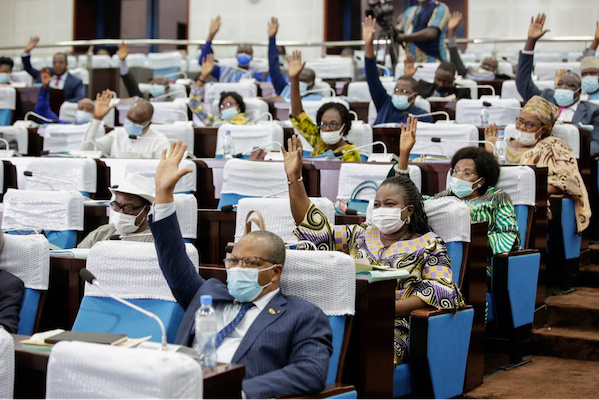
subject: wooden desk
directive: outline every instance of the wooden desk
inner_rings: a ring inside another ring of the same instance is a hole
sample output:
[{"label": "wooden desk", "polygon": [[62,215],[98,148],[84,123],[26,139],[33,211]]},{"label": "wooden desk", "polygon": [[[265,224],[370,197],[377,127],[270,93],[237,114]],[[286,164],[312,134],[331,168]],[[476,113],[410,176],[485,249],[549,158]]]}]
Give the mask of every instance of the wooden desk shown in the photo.
[{"label": "wooden desk", "polygon": [[492,91],[488,88],[482,88],[479,86],[483,85],[487,85],[492,86],[495,92],[495,95],[500,96],[501,96],[502,87],[504,80],[500,80],[496,79],[495,80],[487,81],[477,81],[478,90],[478,94],[479,98],[483,95],[492,95]]},{"label": "wooden desk", "polygon": [[2,193],[0,193],[0,203],[3,198],[3,194],[10,188],[17,189],[17,182],[16,167],[8,160],[3,160],[3,167],[4,171],[3,176],[3,182]]},{"label": "wooden desk", "polygon": [[41,156],[43,149],[43,138],[37,132],[37,128],[27,128],[28,134],[28,145],[26,157],[27,156],[37,157]]},{"label": "wooden desk", "polygon": [[[12,334],[15,347],[15,387],[14,398],[36,398],[40,399],[45,398],[47,366],[49,357],[49,354],[45,353],[35,352],[24,349],[19,340],[25,340],[29,336],[17,335]],[[245,368],[243,365],[229,364],[218,364],[213,371],[204,373],[203,382],[203,397],[216,399],[241,398],[242,382],[245,376]]]},{"label": "wooden desk", "polygon": [[[198,158],[215,158],[216,152],[218,127],[194,127],[194,155]],[[286,147],[287,140],[293,136],[294,132],[294,128],[290,127],[283,128],[284,134],[284,144]]]},{"label": "wooden desk", "polygon": [[350,110],[354,111],[357,115],[359,120],[363,121],[368,122],[368,115],[370,102],[351,102],[349,103],[350,107]]}]

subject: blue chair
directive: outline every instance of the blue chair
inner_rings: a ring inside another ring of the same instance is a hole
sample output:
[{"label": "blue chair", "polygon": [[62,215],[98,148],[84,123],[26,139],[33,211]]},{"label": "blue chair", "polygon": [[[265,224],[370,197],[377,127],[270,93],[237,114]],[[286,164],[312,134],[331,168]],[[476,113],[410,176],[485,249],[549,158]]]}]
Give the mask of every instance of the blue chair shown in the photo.
[{"label": "blue chair", "polygon": [[4,249],[0,256],[0,264],[2,268],[24,281],[25,291],[20,312],[20,319],[17,334],[30,335],[36,332],[41,310],[43,306],[49,282],[50,261],[49,256],[49,242],[43,235],[33,234],[31,235],[4,235],[5,244]]},{"label": "blue chair", "polygon": [[321,397],[344,399],[357,399],[357,393],[354,387],[350,385],[340,391],[340,381],[351,328],[351,323],[355,310],[356,285],[355,280],[355,264],[353,258],[345,254],[338,252],[287,250],[285,266],[281,278],[281,290],[289,295],[294,295],[311,302],[320,307],[328,317],[333,333],[333,351],[330,360],[326,383],[327,387]]},{"label": "blue chair", "polygon": [[[87,267],[95,276],[106,291],[124,298],[140,307],[157,314],[165,326],[168,342],[173,343],[184,312],[173,296],[160,270],[155,249],[153,243],[124,242],[120,241],[106,241],[95,244],[88,253]],[[151,341],[161,342],[161,332],[157,323],[152,319],[114,300],[94,286],[86,285],[83,299],[72,330],[77,331],[122,333],[134,338],[151,335]],[[188,243],[187,252],[194,265],[199,265],[197,250]]]}]

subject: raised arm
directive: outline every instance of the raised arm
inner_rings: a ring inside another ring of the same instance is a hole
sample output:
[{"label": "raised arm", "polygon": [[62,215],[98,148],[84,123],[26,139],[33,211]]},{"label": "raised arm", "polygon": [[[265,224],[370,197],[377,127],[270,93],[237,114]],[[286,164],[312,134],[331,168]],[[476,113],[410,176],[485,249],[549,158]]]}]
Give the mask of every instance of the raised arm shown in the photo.
[{"label": "raised arm", "polygon": [[532,73],[534,57],[532,53],[536,43],[542,36],[546,34],[550,30],[544,30],[545,14],[540,14],[535,17],[531,17],[531,22],[528,31],[528,37],[523,52],[520,53],[515,80],[518,92],[523,98],[525,102],[535,95],[540,95],[541,91],[533,82],[531,74]]},{"label": "raised arm", "polygon": [[295,134],[292,138],[288,139],[288,147],[287,152],[283,146],[281,150],[284,156],[284,166],[289,186],[289,194],[291,211],[296,225],[301,224],[310,206],[310,201],[304,186],[302,176],[302,147],[300,139]]},{"label": "raised arm", "polygon": [[30,53],[37,45],[40,40],[38,36],[32,36],[24,48],[24,52],[22,56],[23,66],[26,72],[33,77],[36,81],[40,79],[40,72],[36,69],[32,67],[30,60]]},{"label": "raised arm", "polygon": [[535,46],[537,41],[548,32],[551,30],[547,29],[544,29],[544,24],[547,16],[543,13],[536,16],[536,18],[531,16],[531,22],[528,30],[528,34],[524,49],[526,51],[534,51]]},{"label": "raised arm", "polygon": [[40,74],[42,85],[38,94],[37,101],[33,111],[38,114],[44,117],[57,121],[59,120],[59,117],[51,110],[49,100],[49,85],[51,81],[51,76],[49,70],[45,68],[41,70]]},{"label": "raised arm", "polygon": [[103,155],[109,157],[112,145],[113,135],[108,134],[101,138],[96,139],[96,134],[102,122],[102,120],[108,113],[112,109],[116,107],[116,105],[110,105],[113,95],[112,91],[105,89],[102,93],[98,93],[95,101],[93,118],[88,128],[83,137],[83,144],[88,143],[94,143],[97,148],[102,151]]},{"label": "raised arm", "polygon": [[124,40],[118,47],[117,55],[118,55],[120,62],[120,74],[124,84],[130,97],[143,97],[143,95],[139,88],[138,84],[135,78],[130,72],[127,64],[126,59],[129,54],[129,50]]},{"label": "raised arm", "polygon": [[450,55],[450,62],[455,65],[457,71],[459,75],[465,78],[467,75],[467,69],[463,63],[458,50],[456,42],[456,30],[462,18],[462,14],[456,11],[451,14],[448,25],[448,33],[449,39],[448,48]]},{"label": "raised arm", "polygon": [[288,68],[290,81],[291,93],[291,115],[295,117],[299,115],[303,112],[303,109],[299,87],[299,76],[305,65],[305,62],[302,63],[301,52],[298,50],[294,50],[291,59],[286,56],[288,63]]},{"label": "raised arm", "polygon": [[[199,64],[201,65],[208,55],[213,53],[212,46],[212,42],[215,36],[218,32],[220,28],[221,24],[221,18],[218,14],[217,17],[211,20],[209,28],[209,33],[200,55]],[[218,79],[220,78],[220,67],[216,66],[213,70],[212,73],[215,78]]]},{"label": "raised arm", "polygon": [[287,84],[279,64],[279,53],[276,41],[276,36],[279,26],[278,20],[276,17],[272,17],[268,23],[267,33],[269,38],[268,54],[269,68],[269,74],[276,93],[279,96],[286,86]]},{"label": "raised arm", "polygon": [[376,19],[374,19],[370,16],[367,16],[362,23],[362,37],[365,43],[365,72],[369,90],[377,111],[380,110],[388,99],[389,96],[386,91],[380,80],[376,63],[374,48],[374,40],[376,25]]},{"label": "raised arm", "polygon": [[415,140],[417,128],[417,119],[414,117],[409,117],[407,120],[405,125],[402,123],[400,127],[400,151],[396,174],[407,174],[408,167],[409,155],[415,144]]}]

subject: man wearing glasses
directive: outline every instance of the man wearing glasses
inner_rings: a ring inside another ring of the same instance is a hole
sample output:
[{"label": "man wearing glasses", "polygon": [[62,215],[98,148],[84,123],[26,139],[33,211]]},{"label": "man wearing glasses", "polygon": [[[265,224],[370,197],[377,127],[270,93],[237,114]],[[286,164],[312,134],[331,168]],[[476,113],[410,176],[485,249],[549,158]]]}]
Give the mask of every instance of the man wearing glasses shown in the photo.
[{"label": "man wearing glasses", "polygon": [[186,310],[177,334],[176,343],[193,347],[195,328],[194,317],[202,295],[212,295],[217,321],[217,362],[243,364],[246,369],[246,377],[242,383],[243,392],[247,398],[278,398],[320,393],[325,385],[329,361],[332,351],[332,335],[329,323],[325,315],[317,306],[293,296],[287,296],[280,291],[279,285],[285,259],[285,247],[282,239],[272,233],[264,231],[250,233],[236,243],[230,256],[224,261],[227,272],[227,285],[216,279],[203,280],[187,256],[175,213],[173,189],[180,178],[191,171],[187,169],[178,170],[178,166],[185,153],[186,147],[180,141],[171,145],[169,154],[163,153],[156,174],[156,195],[150,225],[154,238],[160,267],[177,302]]},{"label": "man wearing glasses", "polygon": [[97,242],[107,240],[126,240],[144,242],[153,242],[153,237],[148,226],[147,217],[154,199],[154,192],[151,180],[139,174],[129,174],[122,184],[109,189],[113,195],[110,203],[111,213],[110,223],[102,226],[91,232],[87,236],[77,247],[80,248],[90,248]]},{"label": "man wearing glasses", "polygon": [[83,138],[83,146],[89,149],[100,150],[103,157],[133,159],[159,159],[162,151],[169,148],[169,141],[163,134],[152,129],[151,124],[153,113],[153,106],[148,100],[138,99],[131,107],[127,113],[123,127],[117,127],[112,131],[102,137],[98,138],[97,133],[103,119],[111,109],[115,108],[116,104],[110,104],[114,94],[109,90],[104,90],[101,94],[97,94],[94,109],[93,118]]}]

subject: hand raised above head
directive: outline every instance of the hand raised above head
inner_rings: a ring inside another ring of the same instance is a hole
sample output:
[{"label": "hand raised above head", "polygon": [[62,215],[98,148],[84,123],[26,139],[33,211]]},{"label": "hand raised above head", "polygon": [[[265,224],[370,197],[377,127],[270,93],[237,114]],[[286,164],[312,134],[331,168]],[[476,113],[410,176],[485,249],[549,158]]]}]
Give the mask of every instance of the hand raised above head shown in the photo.
[{"label": "hand raised above head", "polygon": [[268,26],[267,33],[269,37],[275,37],[278,31],[279,25],[278,19],[275,17],[271,17],[270,21],[268,22]]},{"label": "hand raised above head", "polygon": [[495,144],[497,140],[498,136],[498,129],[495,123],[491,123],[490,126],[486,127],[484,131],[484,140],[492,143]]},{"label": "hand raised above head", "polygon": [[112,109],[116,107],[116,104],[110,106],[110,102],[114,96],[112,90],[106,89],[100,93],[97,94],[95,103],[94,108],[94,119],[98,119],[100,120],[104,118],[108,113]]},{"label": "hand raised above head", "polygon": [[125,60],[129,53],[129,50],[127,45],[124,40],[122,42],[118,47],[117,54],[120,60],[123,61]]},{"label": "hand raised above head", "polygon": [[455,33],[455,31],[459,25],[461,21],[462,17],[462,13],[457,11],[456,11],[452,13],[451,14],[448,24],[448,30],[451,32]]},{"label": "hand raised above head", "polygon": [[531,16],[531,21],[528,32],[528,38],[536,41],[546,34],[546,33],[550,31],[549,29],[544,30],[544,24],[547,16],[543,13],[536,16],[536,18]]},{"label": "hand raised above head", "polygon": [[174,189],[178,181],[185,175],[193,171],[187,168],[179,170],[179,165],[186,153],[187,145],[178,140],[177,142],[171,143],[169,151],[163,150],[160,160],[158,164],[155,177],[156,195],[155,202],[159,204],[174,202]]},{"label": "hand raised above head", "polygon": [[302,167],[303,163],[302,154],[303,150],[301,142],[297,135],[292,136],[294,137],[288,139],[286,151],[283,145],[281,148],[284,158],[284,166],[286,174],[288,178],[291,182],[299,180],[301,176],[302,172]]},{"label": "hand raised above head", "polygon": [[294,50],[291,59],[287,56],[285,56],[288,63],[288,73],[290,78],[298,78],[301,72],[304,68],[306,63],[302,61],[301,51],[297,50]]},{"label": "hand raised above head", "polygon": [[400,154],[409,154],[413,148],[415,144],[416,139],[417,123],[417,117],[408,117],[406,124],[401,123],[400,130],[401,133],[400,138]]},{"label": "hand raised above head", "polygon": [[28,42],[25,47],[25,52],[29,52],[33,50],[37,45],[40,39],[38,36],[32,36]]},{"label": "hand raised above head", "polygon": [[373,43],[375,35],[376,27],[376,19],[371,16],[367,16],[362,23],[362,38],[366,44],[370,44]]},{"label": "hand raised above head", "polygon": [[221,26],[221,19],[220,15],[217,15],[213,20],[212,18],[209,27],[209,40],[211,41],[219,30]]},{"label": "hand raised above head", "polygon": [[405,61],[404,62],[404,76],[412,77],[417,71],[421,66],[415,66],[414,59],[413,55],[408,54]]},{"label": "hand raised above head", "polygon": [[51,81],[51,75],[49,70],[47,69],[49,68],[43,68],[40,72],[40,76],[41,82],[44,88],[47,88],[49,85]]}]

